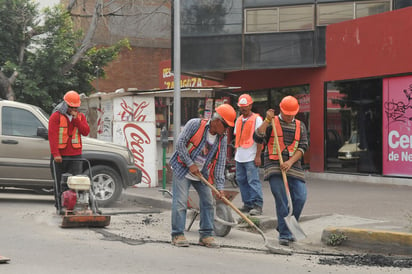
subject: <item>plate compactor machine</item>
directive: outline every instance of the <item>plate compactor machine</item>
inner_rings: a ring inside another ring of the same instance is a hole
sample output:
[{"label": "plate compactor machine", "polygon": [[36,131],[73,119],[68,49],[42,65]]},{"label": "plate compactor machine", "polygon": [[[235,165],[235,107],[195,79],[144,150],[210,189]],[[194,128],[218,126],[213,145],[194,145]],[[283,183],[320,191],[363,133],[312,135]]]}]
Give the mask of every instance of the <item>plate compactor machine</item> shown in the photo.
[{"label": "plate compactor machine", "polygon": [[[90,178],[93,178],[91,173],[90,176],[80,175],[72,176],[72,174],[64,173],[62,175],[60,185],[55,178],[55,186],[59,191],[56,193],[61,193],[56,199],[58,208],[57,209],[58,213],[63,216],[61,227],[64,228],[89,227],[104,227],[110,225],[110,216],[102,215],[101,211],[98,208],[91,184]],[[90,163],[89,165],[89,171],[91,172]]]}]

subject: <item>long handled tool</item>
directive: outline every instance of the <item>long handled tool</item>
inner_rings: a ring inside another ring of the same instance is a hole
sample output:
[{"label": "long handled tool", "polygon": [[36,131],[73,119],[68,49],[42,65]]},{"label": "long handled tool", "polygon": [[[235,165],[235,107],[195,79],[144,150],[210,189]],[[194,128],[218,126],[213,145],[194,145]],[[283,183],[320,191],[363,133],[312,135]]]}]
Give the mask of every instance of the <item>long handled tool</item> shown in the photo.
[{"label": "long handled tool", "polygon": [[[265,246],[271,253],[285,255],[291,255],[293,251],[274,247],[269,245],[268,241],[265,235],[262,230],[255,225],[251,220],[236,207],[230,201],[230,200],[223,196],[221,198],[223,202],[233,209],[243,219],[252,227],[257,230],[262,237],[263,237]],[[200,175],[199,177],[202,181],[204,183],[209,187],[211,188],[213,192],[219,196],[220,192],[210,183],[202,176]]]},{"label": "long handled tool", "polygon": [[[293,204],[292,204],[290,192],[286,174],[285,170],[281,170],[287,198],[288,202],[289,213],[288,214],[284,219],[286,224],[288,228],[295,238],[297,240],[301,240],[307,237],[306,236],[306,235],[298,223],[294,215],[292,215],[293,211]],[[282,151],[281,153],[278,137],[276,128],[274,120],[272,118],[272,125],[275,139],[277,152],[279,157],[279,162],[281,166],[283,164]]]}]

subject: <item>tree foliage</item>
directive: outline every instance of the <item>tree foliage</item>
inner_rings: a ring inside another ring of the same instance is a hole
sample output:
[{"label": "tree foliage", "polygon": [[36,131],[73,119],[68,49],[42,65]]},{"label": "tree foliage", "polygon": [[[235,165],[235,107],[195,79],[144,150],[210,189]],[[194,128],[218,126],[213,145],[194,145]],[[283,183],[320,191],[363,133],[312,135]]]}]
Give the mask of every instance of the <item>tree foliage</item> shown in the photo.
[{"label": "tree foliage", "polygon": [[2,98],[34,104],[40,106],[50,113],[54,103],[60,101],[67,90],[75,90],[81,93],[89,94],[93,89],[90,82],[96,78],[105,76],[103,67],[115,59],[123,48],[130,48],[128,40],[122,40],[112,46],[98,48],[89,44],[85,46],[82,32],[74,30],[70,14],[61,6],[45,9],[42,15],[32,0],[0,0],[0,60],[0,94]]}]

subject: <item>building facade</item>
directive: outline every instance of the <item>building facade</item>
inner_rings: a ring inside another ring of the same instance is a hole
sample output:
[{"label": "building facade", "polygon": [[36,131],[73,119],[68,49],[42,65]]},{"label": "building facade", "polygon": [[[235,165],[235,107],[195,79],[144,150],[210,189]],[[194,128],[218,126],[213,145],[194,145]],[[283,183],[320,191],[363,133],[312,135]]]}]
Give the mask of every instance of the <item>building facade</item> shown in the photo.
[{"label": "building facade", "polygon": [[307,0],[271,1],[267,0],[221,1],[217,4],[213,1],[188,1],[182,2],[181,13],[182,72],[221,81],[225,86],[240,86],[239,94],[245,92],[250,93],[255,102],[255,110],[263,116],[267,108],[276,108],[283,96],[291,94],[299,99],[302,108],[297,117],[306,123],[310,134],[310,149],[305,158],[312,172],[338,172],[387,176],[412,177],[412,171],[403,172],[395,167],[410,164],[412,151],[412,111],[412,63],[411,38],[409,34],[412,29],[412,0],[345,1]]}]

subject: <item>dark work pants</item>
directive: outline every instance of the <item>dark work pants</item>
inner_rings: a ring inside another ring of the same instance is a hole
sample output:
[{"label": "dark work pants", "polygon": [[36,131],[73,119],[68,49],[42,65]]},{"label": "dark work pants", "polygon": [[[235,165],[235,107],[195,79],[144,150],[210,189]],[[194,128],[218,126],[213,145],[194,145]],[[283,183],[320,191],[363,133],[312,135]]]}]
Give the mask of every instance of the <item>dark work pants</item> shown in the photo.
[{"label": "dark work pants", "polygon": [[62,163],[55,163],[53,156],[51,156],[50,165],[52,175],[55,182],[54,192],[55,198],[55,207],[58,208],[57,206],[60,202],[60,197],[63,191],[67,190],[67,184],[62,185],[61,181],[62,179],[62,174],[67,173],[73,175],[77,175],[82,174],[83,170],[83,162],[85,161],[79,160],[83,157],[80,154],[75,156],[62,156]]}]

